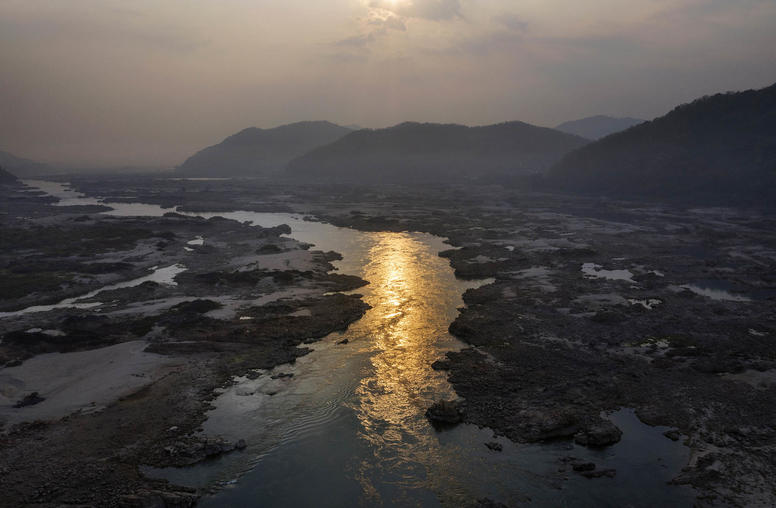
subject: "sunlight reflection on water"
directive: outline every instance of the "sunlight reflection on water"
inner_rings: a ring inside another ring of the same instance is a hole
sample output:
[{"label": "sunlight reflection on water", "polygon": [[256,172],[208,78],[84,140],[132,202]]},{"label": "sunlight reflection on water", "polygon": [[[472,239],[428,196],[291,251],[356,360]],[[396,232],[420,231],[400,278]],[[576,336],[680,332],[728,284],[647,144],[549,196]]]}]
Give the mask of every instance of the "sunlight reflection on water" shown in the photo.
[{"label": "sunlight reflection on water", "polygon": [[409,469],[402,476],[407,487],[418,487],[425,479],[426,474],[417,474],[429,461],[428,452],[434,448],[435,436],[422,414],[435,399],[456,397],[443,374],[430,369],[431,363],[440,358],[442,350],[453,349],[453,340],[443,341],[447,327],[460,300],[460,288],[439,276],[440,272],[449,271],[446,261],[427,251],[427,247],[407,234],[380,233],[370,252],[370,262],[366,265],[364,277],[374,286],[365,299],[373,308],[355,327],[354,331],[362,330],[372,336],[374,353],[371,357],[371,374],[362,378],[356,392],[357,397],[350,405],[357,416],[361,427],[358,435],[374,449],[374,454],[361,461],[356,471],[364,492],[377,494],[371,479],[379,473],[373,469],[394,465]]}]

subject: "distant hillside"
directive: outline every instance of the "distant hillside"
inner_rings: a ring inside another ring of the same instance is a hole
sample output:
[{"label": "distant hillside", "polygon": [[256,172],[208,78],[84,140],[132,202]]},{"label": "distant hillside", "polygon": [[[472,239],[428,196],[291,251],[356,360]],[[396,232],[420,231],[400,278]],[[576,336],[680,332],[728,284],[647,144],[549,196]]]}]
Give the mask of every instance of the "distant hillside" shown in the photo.
[{"label": "distant hillside", "polygon": [[12,174],[4,169],[0,166],[0,184],[6,184],[13,183],[17,181],[17,178]]},{"label": "distant hillside", "polygon": [[331,144],[315,149],[304,155],[291,161],[288,167],[288,176],[362,182],[447,181],[524,175],[544,171],[566,153],[587,143],[582,138],[546,128],[536,127],[519,121],[481,127],[469,127],[451,124],[403,123],[390,128],[374,130],[366,129],[354,132]]},{"label": "distant hillside", "polygon": [[555,129],[564,132],[577,135],[590,140],[596,140],[617,132],[625,130],[633,126],[644,122],[644,120],[629,117],[621,118],[616,118],[602,115],[598,115],[577,120],[565,122],[555,127]]},{"label": "distant hillside", "polygon": [[219,144],[203,149],[185,161],[176,171],[187,176],[260,176],[282,171],[290,160],[316,147],[330,143],[351,132],[351,130],[325,121],[317,122],[300,122],[270,129],[248,128],[227,138]]},{"label": "distant hillside", "polygon": [[550,183],[568,190],[620,196],[630,195],[675,198],[699,198],[726,201],[757,199],[764,200],[776,198],[776,84],[762,90],[720,94],[703,98],[676,108],[665,116],[610,136],[570,153],[550,171]]},{"label": "distant hillside", "polygon": [[14,156],[13,154],[4,151],[0,151],[0,166],[7,171],[11,172],[19,177],[25,178],[23,177],[38,176],[47,174],[52,171],[50,167],[45,164]]}]

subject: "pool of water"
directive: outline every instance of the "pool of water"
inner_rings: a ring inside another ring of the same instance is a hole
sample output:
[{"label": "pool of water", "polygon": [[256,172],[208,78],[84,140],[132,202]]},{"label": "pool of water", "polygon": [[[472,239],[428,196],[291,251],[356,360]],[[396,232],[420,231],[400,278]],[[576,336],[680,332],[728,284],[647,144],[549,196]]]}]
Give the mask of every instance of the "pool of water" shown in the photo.
[{"label": "pool of water", "polygon": [[[314,351],[290,365],[279,366],[255,379],[242,378],[218,396],[203,428],[206,434],[247,441],[248,448],[189,468],[146,469],[144,473],[211,492],[201,500],[201,506],[465,506],[484,496],[510,505],[559,506],[692,506],[692,489],[666,485],[687,462],[689,449],[662,436],[663,429],[643,425],[627,408],[608,416],[624,431],[622,442],[603,450],[591,450],[566,441],[540,445],[519,445],[494,436],[490,430],[466,424],[438,433],[423,416],[427,406],[439,399],[456,397],[444,374],[431,369],[431,363],[464,345],[446,332],[461,305],[464,290],[490,281],[461,282],[438,252],[449,248],[442,238],[422,233],[362,232],[304,220],[290,214],[236,212],[191,214],[205,217],[220,216],[268,227],[288,223],[293,237],[323,250],[335,250],[344,256],[334,264],[339,271],[363,277],[371,283],[358,291],[372,308],[345,332],[333,334],[310,346]],[[617,468],[616,477],[590,480],[563,469],[561,459],[571,456],[596,463],[599,468]],[[143,215],[168,211],[137,203],[123,212],[139,211]],[[492,451],[483,444],[495,440],[503,444],[503,452]]]}]

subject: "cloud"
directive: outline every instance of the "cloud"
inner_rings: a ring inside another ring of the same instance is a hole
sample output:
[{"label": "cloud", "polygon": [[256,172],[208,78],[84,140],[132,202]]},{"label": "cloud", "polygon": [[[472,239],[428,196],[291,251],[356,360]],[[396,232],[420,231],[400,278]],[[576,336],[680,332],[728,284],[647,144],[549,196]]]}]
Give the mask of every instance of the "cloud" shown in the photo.
[{"label": "cloud", "polygon": [[455,37],[448,40],[446,46],[426,49],[430,54],[455,55],[475,55],[482,56],[488,54],[511,53],[523,46],[529,34],[530,24],[521,17],[513,13],[503,12],[499,14],[485,19],[490,20],[470,27],[470,30],[458,32]]},{"label": "cloud", "polygon": [[[459,0],[415,0],[407,3],[401,2],[392,7],[387,8],[402,16],[427,20],[440,21],[448,20],[461,17],[461,6]],[[381,1],[373,2],[374,3],[394,5],[389,2]]]},{"label": "cloud", "polygon": [[348,48],[364,48],[370,44],[375,41],[376,35],[375,31],[370,33],[353,36],[334,42],[334,46]]},{"label": "cloud", "polygon": [[510,31],[513,32],[523,33],[527,31],[529,27],[529,23],[519,16],[512,13],[505,13],[493,19],[495,22]]},{"label": "cloud", "polygon": [[366,20],[366,24],[393,30],[406,31],[406,20],[391,11],[377,8],[372,8],[368,14]]},{"label": "cloud", "polygon": [[460,0],[366,0],[365,4],[367,11],[366,15],[358,20],[361,27],[361,33],[333,42],[334,47],[345,48],[350,51],[357,50],[363,52],[368,52],[370,47],[393,32],[406,32],[410,20],[421,20],[439,22],[462,18]]},{"label": "cloud", "polygon": [[391,12],[406,18],[413,18],[437,21],[441,21],[453,19],[461,16],[461,5],[459,0],[401,0],[397,1],[385,0],[371,0],[368,5],[372,9],[376,9]]}]

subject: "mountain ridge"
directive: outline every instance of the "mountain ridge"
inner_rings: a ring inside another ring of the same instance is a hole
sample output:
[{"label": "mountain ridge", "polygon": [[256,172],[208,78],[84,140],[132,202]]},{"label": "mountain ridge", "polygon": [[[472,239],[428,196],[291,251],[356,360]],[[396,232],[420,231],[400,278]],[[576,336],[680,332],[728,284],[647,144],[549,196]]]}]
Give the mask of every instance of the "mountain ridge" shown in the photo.
[{"label": "mountain ridge", "polygon": [[666,115],[614,134],[569,153],[549,171],[548,180],[553,186],[570,191],[623,196],[644,196],[679,198],[683,196],[706,196],[714,201],[776,198],[776,84],[762,89],[721,93],[700,98],[678,106]]},{"label": "mountain ridge", "polygon": [[587,139],[594,140],[600,139],[614,133],[622,131],[644,122],[646,120],[629,117],[613,117],[605,115],[596,115],[565,122],[553,127],[557,130],[568,133],[577,135]]},{"label": "mountain ridge", "polygon": [[493,176],[518,176],[542,172],[565,153],[586,143],[582,138],[547,128],[534,126],[523,122],[515,121],[483,126],[472,127],[456,124],[405,122],[383,129],[364,129],[353,132],[328,145],[314,149],[290,162],[286,174],[293,177],[332,178],[343,181],[400,182],[406,181],[468,180]]},{"label": "mountain ridge", "polygon": [[18,181],[17,177],[11,173],[7,171],[0,165],[0,184],[10,184],[14,183]]},{"label": "mountain ridge", "polygon": [[39,176],[51,172],[51,168],[46,164],[23,158],[13,155],[12,153],[0,150],[0,166],[8,172],[12,172],[15,177],[20,178],[34,176]]},{"label": "mountain ridge", "polygon": [[190,157],[176,168],[176,173],[192,176],[265,176],[281,172],[291,159],[306,152],[315,147],[329,143],[350,132],[350,129],[325,121],[303,121],[266,129],[255,127],[249,127],[227,137],[219,143],[202,149]]}]

